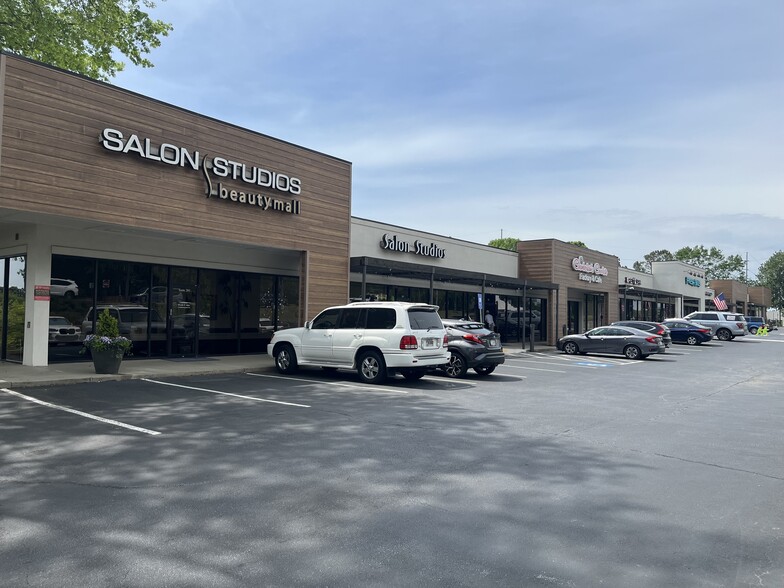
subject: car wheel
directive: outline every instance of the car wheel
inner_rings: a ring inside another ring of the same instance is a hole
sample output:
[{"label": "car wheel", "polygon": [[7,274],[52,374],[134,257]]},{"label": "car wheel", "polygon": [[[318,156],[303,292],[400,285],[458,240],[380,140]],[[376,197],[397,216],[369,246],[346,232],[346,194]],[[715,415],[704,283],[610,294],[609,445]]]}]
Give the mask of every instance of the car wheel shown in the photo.
[{"label": "car wheel", "polygon": [[693,335],[689,335],[688,337],[687,335],[686,341],[688,345],[696,345],[700,342],[699,341],[697,337]]},{"label": "car wheel", "polygon": [[414,381],[421,379],[425,375],[426,371],[421,369],[404,369],[400,371],[401,373],[406,380]]},{"label": "car wheel", "polygon": [[72,299],[75,298],[75,294],[74,292],[69,290],[64,293],[64,298],[68,299]]},{"label": "car wheel", "polygon": [[564,353],[571,355],[575,355],[575,354],[579,353],[579,348],[576,343],[571,341],[568,341],[563,344],[563,349]]},{"label": "car wheel", "polygon": [[367,351],[361,355],[358,361],[358,366],[357,370],[360,378],[364,383],[371,384],[377,384],[383,382],[386,378],[386,366],[382,356],[378,353],[374,351]]},{"label": "car wheel", "polygon": [[721,341],[728,341],[732,339],[732,335],[730,331],[727,329],[720,329],[716,334],[717,339]]},{"label": "car wheel", "polygon": [[283,374],[291,374],[296,372],[298,367],[295,351],[291,345],[283,344],[275,351],[275,365],[278,371]]},{"label": "car wheel", "polygon": [[644,358],[641,352],[640,348],[634,345],[630,345],[624,348],[623,354],[629,359],[640,359]]},{"label": "car wheel", "polygon": [[750,327],[749,329],[749,333],[753,335],[756,335],[758,328],[756,327]]},{"label": "car wheel", "polygon": [[453,351],[450,356],[449,362],[444,367],[445,374],[452,378],[463,378],[466,374],[468,370],[467,362],[461,354]]},{"label": "car wheel", "polygon": [[496,369],[496,365],[488,365],[484,366],[477,366],[474,370],[478,375],[483,376],[488,376]]}]

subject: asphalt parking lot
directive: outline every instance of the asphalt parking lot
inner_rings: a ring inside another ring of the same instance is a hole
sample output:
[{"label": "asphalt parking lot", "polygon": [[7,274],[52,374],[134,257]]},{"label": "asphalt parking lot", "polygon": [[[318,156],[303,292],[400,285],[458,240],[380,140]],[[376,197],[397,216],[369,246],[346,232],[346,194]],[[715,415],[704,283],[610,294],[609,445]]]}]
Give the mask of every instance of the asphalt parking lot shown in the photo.
[{"label": "asphalt parking lot", "polygon": [[783,335],[774,335],[692,347],[673,345],[666,354],[635,362],[619,356],[567,356],[554,352],[512,355],[491,377],[456,380],[434,375],[412,383],[399,377],[383,386],[363,386],[354,374],[303,370],[289,378],[268,368],[244,373],[41,386],[0,391],[0,565],[2,586],[329,586],[333,585],[552,586],[783,586],[784,574],[784,452]]}]

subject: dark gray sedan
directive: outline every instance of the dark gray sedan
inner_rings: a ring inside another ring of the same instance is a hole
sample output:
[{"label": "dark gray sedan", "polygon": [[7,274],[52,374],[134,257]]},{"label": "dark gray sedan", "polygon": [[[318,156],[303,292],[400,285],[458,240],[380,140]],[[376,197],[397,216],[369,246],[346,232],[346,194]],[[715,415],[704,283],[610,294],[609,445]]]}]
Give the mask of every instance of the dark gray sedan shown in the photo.
[{"label": "dark gray sedan", "polygon": [[583,354],[588,353],[611,354],[620,354],[630,359],[643,359],[652,354],[659,353],[665,353],[666,348],[661,337],[632,327],[610,326],[604,326],[592,329],[582,334],[567,335],[557,342],[557,348],[567,354]]},{"label": "dark gray sedan", "polygon": [[442,368],[447,375],[451,377],[460,378],[465,376],[469,368],[473,368],[476,373],[481,376],[486,376],[493,372],[497,365],[504,363],[505,356],[498,334],[485,328],[483,324],[469,319],[444,319],[443,323],[446,329],[448,338],[448,348],[450,352],[450,361]]}]

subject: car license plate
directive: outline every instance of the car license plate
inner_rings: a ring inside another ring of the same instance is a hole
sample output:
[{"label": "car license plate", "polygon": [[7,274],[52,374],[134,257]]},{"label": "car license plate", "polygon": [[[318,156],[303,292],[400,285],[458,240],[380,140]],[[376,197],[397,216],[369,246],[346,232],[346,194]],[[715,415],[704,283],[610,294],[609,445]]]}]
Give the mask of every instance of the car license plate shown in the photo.
[{"label": "car license plate", "polygon": [[422,349],[433,349],[437,348],[438,344],[438,339],[433,337],[426,337],[422,339]]}]

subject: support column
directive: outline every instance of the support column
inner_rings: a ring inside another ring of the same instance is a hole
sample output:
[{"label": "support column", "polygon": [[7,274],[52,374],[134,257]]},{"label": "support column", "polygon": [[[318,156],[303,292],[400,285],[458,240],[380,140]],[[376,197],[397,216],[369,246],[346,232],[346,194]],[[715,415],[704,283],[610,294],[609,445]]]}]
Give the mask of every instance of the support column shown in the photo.
[{"label": "support column", "polygon": [[48,366],[48,344],[50,300],[35,300],[35,286],[50,286],[51,280],[51,243],[40,240],[40,233],[37,227],[30,231],[30,240],[27,247],[25,271],[25,313],[24,336],[23,365],[32,366]]}]

